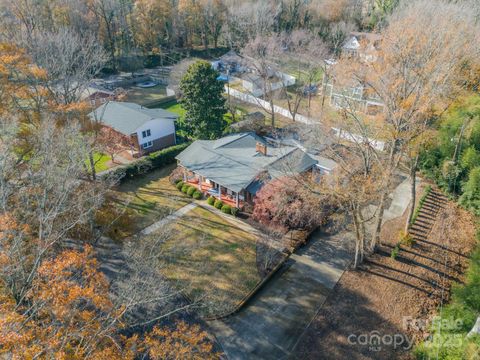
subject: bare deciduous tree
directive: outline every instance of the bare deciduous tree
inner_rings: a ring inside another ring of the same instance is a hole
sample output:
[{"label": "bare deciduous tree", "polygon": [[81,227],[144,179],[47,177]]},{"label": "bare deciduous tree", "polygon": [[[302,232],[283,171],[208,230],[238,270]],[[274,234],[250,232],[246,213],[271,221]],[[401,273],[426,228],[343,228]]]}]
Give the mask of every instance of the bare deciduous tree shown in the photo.
[{"label": "bare deciduous tree", "polygon": [[33,35],[33,39],[24,44],[35,63],[47,71],[47,83],[45,84],[53,98],[59,104],[71,104],[80,101],[83,92],[87,87],[93,77],[99,73],[107,61],[107,57],[100,45],[99,45],[92,35],[85,34],[81,36],[63,27],[58,32],[50,33],[43,32]]},{"label": "bare deciduous tree", "polygon": [[86,171],[85,162],[90,151],[88,141],[79,131],[79,127],[73,123],[59,128],[51,118],[43,119],[41,128],[34,130],[27,140],[29,152],[19,157],[18,149],[24,146],[24,139],[19,136],[20,126],[10,120],[1,120],[1,151],[0,194],[2,214],[11,216],[18,224],[28,224],[29,231],[20,231],[13,237],[2,236],[0,240],[8,258],[7,268],[1,268],[1,275],[18,304],[22,303],[33,281],[36,277],[38,268],[42,260],[54,253],[62,241],[82,228],[93,229],[93,215],[101,204],[106,190],[102,183],[91,184],[84,181]]}]

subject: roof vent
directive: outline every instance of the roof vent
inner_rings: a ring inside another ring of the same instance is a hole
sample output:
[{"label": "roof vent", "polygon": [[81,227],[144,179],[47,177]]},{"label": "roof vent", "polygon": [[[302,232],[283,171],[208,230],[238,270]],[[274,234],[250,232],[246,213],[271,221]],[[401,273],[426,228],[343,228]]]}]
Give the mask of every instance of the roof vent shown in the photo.
[{"label": "roof vent", "polygon": [[256,152],[259,153],[260,153],[265,156],[267,155],[267,146],[264,144],[260,142],[257,142],[256,145]]}]

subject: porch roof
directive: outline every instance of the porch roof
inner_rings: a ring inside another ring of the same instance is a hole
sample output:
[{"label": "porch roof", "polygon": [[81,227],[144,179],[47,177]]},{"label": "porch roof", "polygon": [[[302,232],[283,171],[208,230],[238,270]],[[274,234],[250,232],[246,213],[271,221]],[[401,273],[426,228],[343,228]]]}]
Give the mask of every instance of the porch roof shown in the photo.
[{"label": "porch roof", "polygon": [[[237,192],[245,189],[261,175],[266,173],[273,177],[278,177],[288,175],[292,173],[300,173],[312,167],[317,162],[297,147],[289,146],[269,146],[264,139],[252,133],[241,133],[227,136],[214,141],[200,140],[196,141],[176,157],[182,166],[231,190]],[[258,141],[266,145],[268,150],[266,155],[258,153],[256,147]]]}]

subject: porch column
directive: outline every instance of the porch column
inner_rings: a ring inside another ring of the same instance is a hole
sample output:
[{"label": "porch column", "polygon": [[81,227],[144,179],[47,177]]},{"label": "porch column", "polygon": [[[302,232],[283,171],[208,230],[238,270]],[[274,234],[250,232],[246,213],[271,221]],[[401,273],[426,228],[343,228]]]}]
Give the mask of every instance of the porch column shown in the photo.
[{"label": "porch column", "polygon": [[199,175],[199,180],[198,187],[201,192],[202,190],[202,188],[203,176]]},{"label": "porch column", "polygon": [[219,185],[219,197],[217,197],[221,200],[222,191],[222,187],[223,186]]},{"label": "porch column", "polygon": [[239,208],[239,194],[240,193],[236,192],[236,208]]}]

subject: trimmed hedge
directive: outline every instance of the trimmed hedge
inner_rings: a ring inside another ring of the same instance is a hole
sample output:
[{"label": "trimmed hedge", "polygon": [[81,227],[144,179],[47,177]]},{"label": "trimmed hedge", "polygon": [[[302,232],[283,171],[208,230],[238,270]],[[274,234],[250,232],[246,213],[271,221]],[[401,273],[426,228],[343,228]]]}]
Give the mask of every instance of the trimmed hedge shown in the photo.
[{"label": "trimmed hedge", "polygon": [[215,208],[220,209],[222,208],[224,204],[223,203],[222,201],[217,199],[216,201],[215,199],[214,206]]},{"label": "trimmed hedge", "polygon": [[235,207],[232,207],[231,210],[231,215],[235,216],[236,217],[238,215],[239,209]]},{"label": "trimmed hedge", "polygon": [[203,195],[200,191],[196,190],[193,194],[194,195],[192,195],[195,200],[200,200],[203,196]]},{"label": "trimmed hedge", "polygon": [[188,189],[187,193],[188,195],[193,197],[194,192],[198,190],[193,186],[192,186]]},{"label": "trimmed hedge", "polygon": [[166,165],[172,164],[176,162],[175,157],[187,147],[191,143],[184,143],[179,145],[175,145],[149,154],[125,166],[116,169],[108,173],[110,175],[116,178],[121,182],[128,180],[137,176],[145,174],[157,168],[160,168]]},{"label": "trimmed hedge", "polygon": [[183,187],[184,183],[183,181],[180,181],[176,184],[176,188],[181,191],[182,187]]},{"label": "trimmed hedge", "polygon": [[208,196],[207,202],[208,204],[214,206],[215,200],[216,199],[212,196],[210,196],[209,198]]},{"label": "trimmed hedge", "polygon": [[181,189],[182,192],[186,194],[187,194],[188,190],[192,187],[190,185],[186,184],[184,184]]},{"label": "trimmed hedge", "polygon": [[222,206],[221,209],[222,212],[227,214],[231,214],[231,209],[232,209],[230,205],[226,204]]}]

